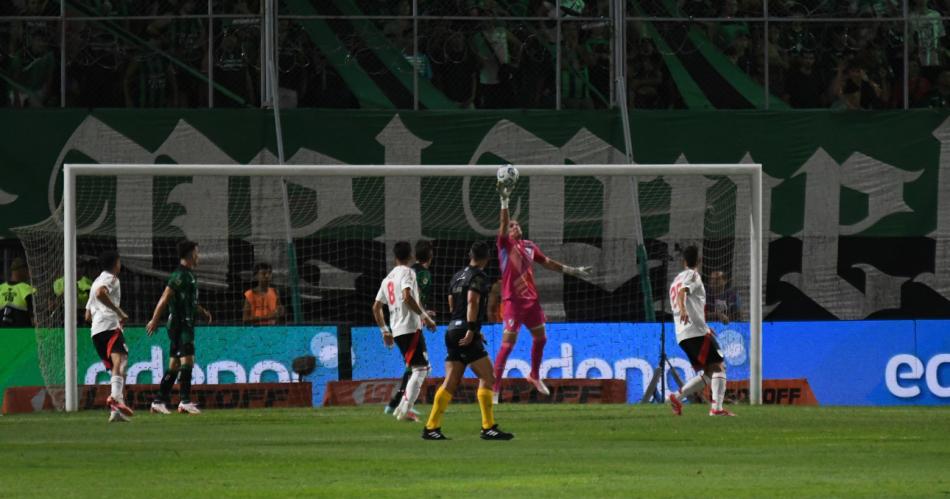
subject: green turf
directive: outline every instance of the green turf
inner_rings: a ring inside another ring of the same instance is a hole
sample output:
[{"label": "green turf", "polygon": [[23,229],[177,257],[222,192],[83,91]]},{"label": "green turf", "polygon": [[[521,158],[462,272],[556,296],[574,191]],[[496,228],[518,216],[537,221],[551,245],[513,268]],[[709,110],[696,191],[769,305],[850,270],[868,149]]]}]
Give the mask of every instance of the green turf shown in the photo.
[{"label": "green turf", "polygon": [[121,496],[214,497],[223,495],[429,498],[467,496],[497,497],[816,496],[950,496],[950,408],[839,408],[737,407],[737,418],[710,418],[703,407],[687,407],[683,417],[673,418],[665,406],[502,405],[496,412],[502,428],[517,434],[512,442],[488,442],[477,439],[478,411],[475,405],[452,405],[443,426],[450,442],[421,441],[421,424],[398,423],[375,407],[319,409],[210,411],[199,416],[139,414],[131,424],[106,424],[106,412],[84,412],[77,415],[43,414],[0,418],[0,496],[107,496],[103,490],[122,490]]}]

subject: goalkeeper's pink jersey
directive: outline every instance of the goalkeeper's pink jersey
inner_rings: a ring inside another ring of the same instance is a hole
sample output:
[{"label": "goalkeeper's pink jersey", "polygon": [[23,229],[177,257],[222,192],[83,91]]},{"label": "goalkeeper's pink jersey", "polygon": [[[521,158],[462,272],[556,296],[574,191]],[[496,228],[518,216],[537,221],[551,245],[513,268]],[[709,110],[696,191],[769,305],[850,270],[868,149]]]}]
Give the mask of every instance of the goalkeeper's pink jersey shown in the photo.
[{"label": "goalkeeper's pink jersey", "polygon": [[498,236],[496,241],[502,279],[501,289],[502,299],[518,302],[529,302],[536,301],[538,297],[533,275],[533,262],[543,263],[548,260],[538,246],[531,241],[523,239],[514,240],[505,234]]}]

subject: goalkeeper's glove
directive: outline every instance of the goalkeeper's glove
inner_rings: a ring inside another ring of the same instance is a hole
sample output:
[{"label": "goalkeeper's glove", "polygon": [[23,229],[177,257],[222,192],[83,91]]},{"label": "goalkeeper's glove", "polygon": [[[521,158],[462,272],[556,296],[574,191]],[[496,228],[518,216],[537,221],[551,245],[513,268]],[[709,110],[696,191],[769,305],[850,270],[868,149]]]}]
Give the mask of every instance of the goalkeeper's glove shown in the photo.
[{"label": "goalkeeper's glove", "polygon": [[562,270],[564,274],[570,275],[574,277],[581,278],[585,279],[590,277],[591,266],[571,267],[573,266],[564,265]]},{"label": "goalkeeper's glove", "polygon": [[498,182],[496,185],[496,190],[499,192],[501,208],[506,209],[508,208],[512,187],[502,182]]}]

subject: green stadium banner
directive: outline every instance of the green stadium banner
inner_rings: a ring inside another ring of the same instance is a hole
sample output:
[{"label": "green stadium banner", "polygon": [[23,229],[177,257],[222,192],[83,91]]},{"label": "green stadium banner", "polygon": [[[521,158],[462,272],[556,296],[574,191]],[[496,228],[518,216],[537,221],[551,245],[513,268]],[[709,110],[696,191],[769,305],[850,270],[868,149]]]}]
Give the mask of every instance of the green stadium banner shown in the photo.
[{"label": "green stadium banner", "polygon": [[[297,381],[298,377],[292,370],[293,358],[312,354],[317,359],[316,370],[305,380],[313,383],[313,399],[317,405],[321,403],[327,381],[338,379],[337,331],[335,327],[321,326],[212,327],[197,328],[196,335],[196,364],[193,374],[193,381],[196,385],[234,383],[272,383]],[[163,329],[151,337],[146,335],[144,328],[126,328],[124,333],[129,352],[127,382],[143,384],[159,384],[168,362],[168,339]],[[90,385],[108,382],[109,376],[99,359],[88,333],[88,329],[81,329],[77,346],[77,364],[80,384]]]},{"label": "green stadium banner", "polygon": [[[293,358],[309,355],[316,357],[316,370],[304,380],[313,383],[313,399],[316,404],[321,404],[326,383],[339,378],[338,369],[337,328],[330,326],[296,326],[232,327],[199,327],[196,336],[196,367],[193,380],[195,384],[256,383],[278,383],[299,381],[292,369]],[[45,385],[37,353],[37,332],[33,329],[0,329],[0,404],[3,392],[8,387]],[[163,328],[155,335],[148,337],[143,328],[127,328],[124,333],[129,354],[127,383],[158,384],[168,363],[168,339]],[[77,365],[80,385],[109,383],[109,375],[102,364],[91,341],[88,327],[77,330]],[[58,358],[47,360],[56,364],[48,366],[51,383],[61,383],[64,362]],[[62,343],[62,333],[46,329],[47,342]]]},{"label": "green stadium banner", "polygon": [[45,383],[40,368],[37,354],[36,335],[35,329],[8,328],[10,329],[0,329],[0,405],[3,400],[3,394],[6,388],[18,386],[41,386]]},{"label": "green stadium banner", "polygon": [[[950,316],[950,125],[946,113],[925,110],[906,112],[633,112],[631,128],[636,163],[722,163],[755,162],[764,164],[766,315],[773,319],[855,319],[906,316]],[[58,206],[61,195],[61,165],[65,162],[198,163],[274,163],[276,147],[270,113],[250,110],[114,110],[91,112],[83,110],[1,111],[0,124],[6,132],[0,140],[0,226],[10,238],[9,228],[42,221]],[[622,163],[623,135],[617,112],[486,112],[432,111],[426,112],[289,110],[282,113],[288,162],[299,164],[459,164]],[[380,197],[359,196],[362,189],[378,190],[381,186],[353,181],[297,189],[333,200],[321,209],[292,213],[294,227],[305,228],[296,237],[331,237],[351,224],[328,222],[380,208]],[[608,209],[631,210],[629,203],[594,203],[571,196],[571,183],[566,183],[563,203],[526,194],[528,228],[560,228],[565,241],[578,233],[590,234],[590,219],[603,220]],[[468,206],[460,195],[454,216],[420,219],[421,237],[469,237],[492,233],[495,206]],[[635,264],[601,254],[608,280],[600,285],[610,292],[640,273]],[[645,238],[659,240],[678,231],[667,218],[644,226]],[[223,205],[207,199],[204,204],[162,211],[185,217]],[[153,205],[168,205],[170,191],[148,192]],[[392,228],[362,226],[361,237],[378,237]],[[685,194],[670,185],[669,199]],[[565,210],[577,215],[577,221],[565,219]],[[171,220],[154,220],[154,224],[171,224]],[[459,192],[468,180],[459,179]],[[530,219],[530,212],[546,214]],[[420,179],[423,194],[428,185]]]}]

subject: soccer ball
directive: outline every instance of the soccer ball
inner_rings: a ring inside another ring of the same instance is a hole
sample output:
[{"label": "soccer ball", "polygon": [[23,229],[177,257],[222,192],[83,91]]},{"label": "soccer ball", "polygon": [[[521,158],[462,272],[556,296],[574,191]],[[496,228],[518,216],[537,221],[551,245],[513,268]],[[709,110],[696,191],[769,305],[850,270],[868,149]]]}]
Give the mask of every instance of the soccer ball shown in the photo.
[{"label": "soccer ball", "polygon": [[498,183],[504,186],[510,190],[513,189],[519,178],[519,171],[513,166],[509,164],[499,168],[496,175]]}]

